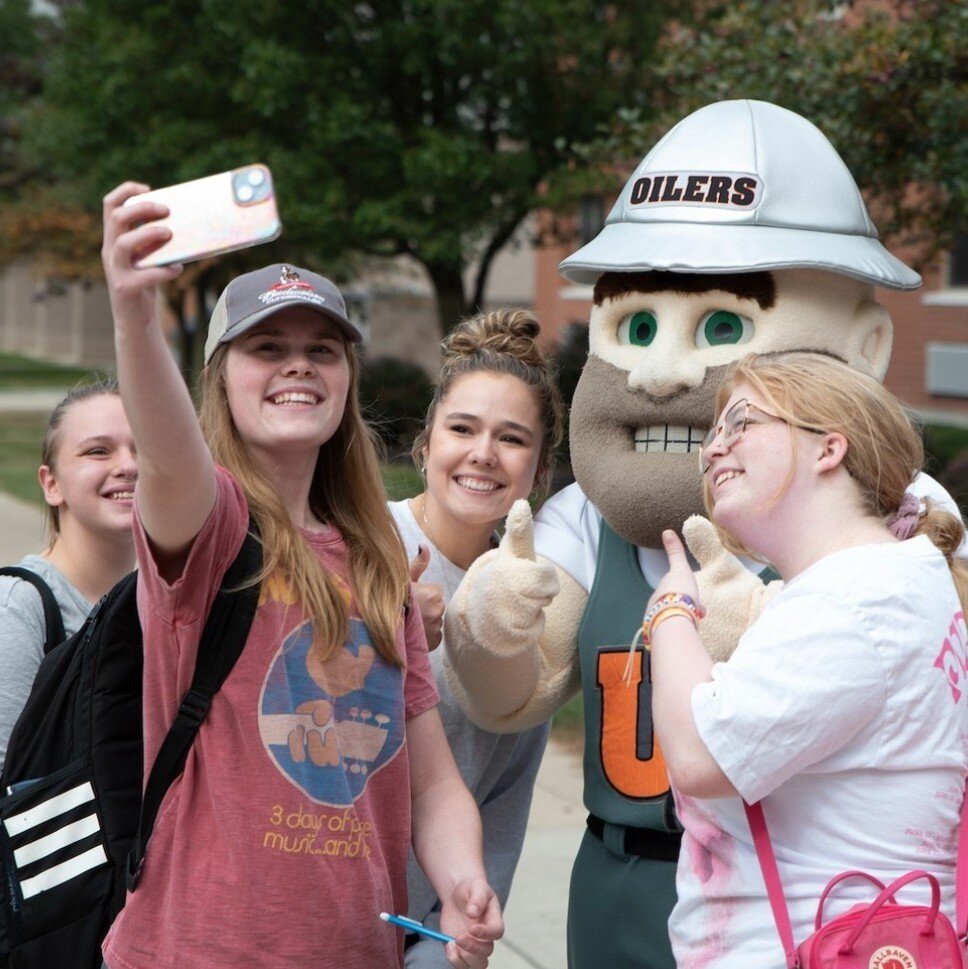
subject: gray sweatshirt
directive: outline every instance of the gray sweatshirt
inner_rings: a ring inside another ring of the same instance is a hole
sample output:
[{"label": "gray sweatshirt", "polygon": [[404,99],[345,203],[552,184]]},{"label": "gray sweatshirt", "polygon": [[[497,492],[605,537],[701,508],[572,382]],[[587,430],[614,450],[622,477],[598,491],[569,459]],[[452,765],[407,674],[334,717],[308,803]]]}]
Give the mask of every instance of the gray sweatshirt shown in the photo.
[{"label": "gray sweatshirt", "polygon": [[[495,734],[480,729],[464,715],[448,686],[442,667],[443,644],[429,655],[441,698],[438,709],[457,765],[480,810],[483,824],[484,860],[489,882],[505,906],[522,847],[536,775],[547,741],[550,725],[545,724],[517,734]],[[466,572],[444,557],[421,530],[406,501],[389,502],[390,510],[401,532],[409,559],[416,555],[418,543],[428,547],[431,553],[430,563],[420,581],[442,585],[445,604],[449,601]],[[412,855],[408,870],[409,916],[435,928],[439,926],[440,902]],[[407,969],[449,969],[442,943],[423,937],[406,951],[405,962]]]}]

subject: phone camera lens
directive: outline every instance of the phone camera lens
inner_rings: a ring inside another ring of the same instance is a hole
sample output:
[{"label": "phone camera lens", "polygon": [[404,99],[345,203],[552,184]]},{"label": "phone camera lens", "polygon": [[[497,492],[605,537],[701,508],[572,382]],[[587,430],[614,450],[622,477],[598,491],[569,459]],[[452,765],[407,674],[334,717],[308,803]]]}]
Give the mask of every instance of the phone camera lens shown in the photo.
[{"label": "phone camera lens", "polygon": [[235,203],[239,205],[252,205],[267,199],[271,194],[271,188],[270,175],[263,166],[253,166],[239,169],[233,173],[232,182],[232,190]]}]

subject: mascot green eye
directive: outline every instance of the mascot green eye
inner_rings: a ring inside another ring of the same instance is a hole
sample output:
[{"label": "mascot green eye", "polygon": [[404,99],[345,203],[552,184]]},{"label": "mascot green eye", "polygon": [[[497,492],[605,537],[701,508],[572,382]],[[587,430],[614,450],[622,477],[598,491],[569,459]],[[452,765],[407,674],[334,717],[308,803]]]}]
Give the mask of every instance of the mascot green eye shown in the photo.
[{"label": "mascot green eye", "polygon": [[753,325],[751,320],[729,311],[714,311],[706,316],[700,323],[696,332],[696,343],[698,347],[714,347],[748,342],[753,336]]},{"label": "mascot green eye", "polygon": [[655,317],[650,311],[638,311],[622,319],[618,328],[618,342],[623,345],[648,346],[653,342],[657,329],[657,322]]}]

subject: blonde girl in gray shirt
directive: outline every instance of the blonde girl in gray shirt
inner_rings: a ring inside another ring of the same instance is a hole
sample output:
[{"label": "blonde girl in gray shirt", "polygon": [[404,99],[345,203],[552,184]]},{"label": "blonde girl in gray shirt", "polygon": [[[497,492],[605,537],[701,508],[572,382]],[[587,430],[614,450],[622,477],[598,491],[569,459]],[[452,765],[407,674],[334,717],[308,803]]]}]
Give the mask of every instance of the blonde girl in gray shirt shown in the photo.
[{"label": "blonde girl in gray shirt", "polygon": [[[48,584],[60,609],[67,637],[78,629],[98,599],[135,566],[131,523],[137,470],[134,443],[115,383],[104,381],[72,390],[53,410],[45,428],[38,479],[46,500],[49,543],[45,550],[25,557],[18,565],[36,573]],[[29,694],[33,680],[43,656],[46,629],[40,595],[30,583],[17,577],[0,576],[0,769],[5,759],[10,734]]]}]

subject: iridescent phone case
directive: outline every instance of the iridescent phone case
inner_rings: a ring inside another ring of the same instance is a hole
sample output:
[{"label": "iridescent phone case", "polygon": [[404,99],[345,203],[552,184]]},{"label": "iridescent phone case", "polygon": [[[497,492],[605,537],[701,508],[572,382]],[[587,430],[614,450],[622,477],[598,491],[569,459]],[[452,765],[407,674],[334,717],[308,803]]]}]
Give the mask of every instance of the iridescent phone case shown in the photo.
[{"label": "iridescent phone case", "polygon": [[170,215],[159,223],[171,227],[173,237],[163,246],[135,263],[139,268],[189,262],[274,240],[280,235],[282,228],[277,209],[270,170],[264,165],[256,164],[133,196],[127,203],[151,199],[169,207]]}]

